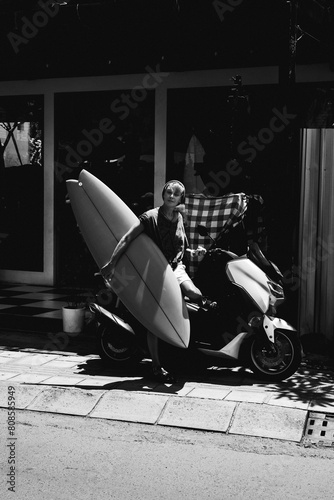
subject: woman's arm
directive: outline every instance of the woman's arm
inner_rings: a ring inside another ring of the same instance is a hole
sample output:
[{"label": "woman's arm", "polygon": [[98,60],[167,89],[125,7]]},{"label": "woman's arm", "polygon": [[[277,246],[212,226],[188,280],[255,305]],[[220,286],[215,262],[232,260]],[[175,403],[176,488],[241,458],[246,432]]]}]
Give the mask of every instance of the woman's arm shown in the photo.
[{"label": "woman's arm", "polygon": [[116,265],[121,256],[126,252],[132,241],[140,235],[144,231],[144,227],[142,223],[138,220],[130,229],[119,241],[114,250],[109,262],[101,268],[101,272],[102,276],[106,279],[110,279],[114,273]]}]

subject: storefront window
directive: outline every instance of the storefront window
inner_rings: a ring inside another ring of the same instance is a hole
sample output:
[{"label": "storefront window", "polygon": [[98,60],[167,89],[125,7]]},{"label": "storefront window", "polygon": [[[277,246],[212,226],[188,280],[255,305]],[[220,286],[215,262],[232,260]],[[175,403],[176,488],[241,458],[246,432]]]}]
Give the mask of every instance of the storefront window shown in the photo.
[{"label": "storefront window", "polygon": [[[187,193],[203,193],[207,196],[218,197],[231,193],[244,193],[262,198],[268,246],[268,252],[272,259],[285,269],[290,265],[292,252],[297,252],[295,244],[298,225],[299,168],[300,134],[299,125],[309,106],[310,95],[299,85],[292,107],[275,85],[258,85],[239,87],[237,77],[235,83],[228,87],[173,89],[168,90],[167,141],[167,178],[176,178],[184,182]],[[258,219],[262,225],[262,215]],[[253,216],[249,210],[248,215]]]},{"label": "storefront window", "polygon": [[154,91],[143,90],[140,94],[130,90],[91,92],[63,93],[55,95],[55,210],[57,253],[57,280],[59,284],[71,286],[75,283],[81,285],[89,284],[97,269],[76,226],[71,207],[67,200],[66,179],[77,179],[81,170],[86,169],[102,181],[116,193],[137,215],[153,204],[154,176]]},{"label": "storefront window", "polygon": [[[201,193],[205,191],[207,195],[218,196],[231,189],[240,189],[240,186],[231,186],[232,180],[225,171],[229,161],[236,156],[238,146],[247,136],[250,132],[250,119],[248,109],[248,96],[243,89],[239,91],[237,85],[235,88],[223,87],[172,89],[168,91],[168,121],[167,144],[167,178],[177,178],[184,182],[187,193]],[[242,176],[233,177],[234,184],[242,182]],[[218,174],[220,182],[215,179]],[[238,89],[238,96],[234,96]]]},{"label": "storefront window", "polygon": [[43,271],[43,193],[44,189],[43,172],[43,98],[39,96],[21,96],[17,97],[0,97],[0,268],[10,270],[35,271]]}]

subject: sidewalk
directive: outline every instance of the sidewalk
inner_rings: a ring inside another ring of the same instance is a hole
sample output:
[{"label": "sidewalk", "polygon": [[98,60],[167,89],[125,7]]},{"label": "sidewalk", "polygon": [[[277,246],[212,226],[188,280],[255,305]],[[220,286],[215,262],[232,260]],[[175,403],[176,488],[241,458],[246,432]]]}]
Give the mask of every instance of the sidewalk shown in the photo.
[{"label": "sidewalk", "polygon": [[287,381],[274,384],[267,384],[255,379],[251,372],[240,368],[229,368],[213,367],[200,376],[185,375],[175,384],[162,385],[149,379],[149,361],[144,362],[131,374],[116,374],[105,369],[100,359],[88,343],[83,354],[75,350],[69,352],[51,351],[29,346],[0,348],[0,408],[8,407],[8,389],[14,386],[16,409],[74,415],[90,418],[97,418],[214,431],[238,435],[257,436],[291,441],[299,443],[334,446],[334,371],[321,371],[302,365],[299,371]]}]

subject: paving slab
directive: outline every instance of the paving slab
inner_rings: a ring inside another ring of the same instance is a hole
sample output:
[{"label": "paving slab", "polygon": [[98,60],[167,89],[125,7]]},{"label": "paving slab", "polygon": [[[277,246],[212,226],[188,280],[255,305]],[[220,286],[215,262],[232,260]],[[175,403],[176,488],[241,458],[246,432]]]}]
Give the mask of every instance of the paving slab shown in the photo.
[{"label": "paving slab", "polygon": [[13,384],[38,384],[42,383],[50,377],[50,375],[48,375],[41,373],[24,373],[26,374],[21,374],[13,377],[9,381]]},{"label": "paving slab", "polygon": [[72,361],[76,363],[77,364],[82,364],[89,361],[97,359],[99,360],[100,359],[99,356],[95,355],[86,356],[74,355],[76,356],[67,353],[63,353],[65,354],[61,358],[67,361]]},{"label": "paving slab", "polygon": [[12,351],[6,350],[8,351],[2,351],[0,354],[1,355],[0,362],[6,362],[5,361],[5,360],[3,361],[2,358],[12,358],[10,359],[17,358],[21,358],[27,355],[27,353],[26,352],[16,351]]},{"label": "paving slab", "polygon": [[51,361],[59,357],[57,355],[45,354],[25,353],[24,356],[15,358],[15,361],[12,360],[13,366],[15,363],[15,366],[22,365],[29,367],[32,366],[38,366],[45,365]]},{"label": "paving slab", "polygon": [[105,393],[104,395],[89,416],[95,418],[101,418],[117,420],[155,424],[168,400],[168,396],[162,395],[131,392],[131,393],[116,390]]},{"label": "paving slab", "polygon": [[302,438],[308,413],[307,411],[299,409],[273,406],[253,403],[245,403],[241,402],[237,408],[234,417],[229,433],[233,434],[263,437],[300,442]]},{"label": "paving slab", "polygon": [[61,370],[68,370],[76,368],[78,366],[78,362],[65,360],[63,359],[55,359],[53,360],[48,362],[47,365],[48,368],[53,368]]},{"label": "paving slab", "polygon": [[88,388],[91,387],[99,387],[107,389],[120,383],[120,382],[119,378],[115,377],[93,376],[87,377],[85,374],[84,377],[82,381],[77,384],[78,387]]},{"label": "paving slab", "polygon": [[228,389],[222,388],[209,388],[197,387],[199,388],[194,388],[186,395],[189,397],[216,399],[221,400],[226,399],[226,396],[231,392],[229,388]]},{"label": "paving slab", "polygon": [[268,394],[262,391],[262,392],[251,390],[233,390],[226,396],[225,400],[228,401],[244,402],[259,403],[264,403],[267,398],[268,398]]},{"label": "paving slab", "polygon": [[43,385],[64,386],[75,386],[77,385],[84,380],[84,377],[75,376],[71,375],[67,376],[62,376],[58,375],[60,376],[54,376],[46,378],[43,382]]},{"label": "paving slab", "polygon": [[10,400],[15,402],[15,409],[26,409],[28,405],[32,403],[36,397],[40,394],[43,389],[42,387],[35,385],[27,386],[11,383],[12,384],[0,385],[0,407],[4,408],[8,407],[9,395],[9,390],[14,399]]},{"label": "paving slab", "polygon": [[0,381],[5,381],[11,379],[16,376],[20,374],[19,373],[10,371],[12,372],[0,372]]},{"label": "paving slab", "polygon": [[277,393],[272,395],[267,399],[266,403],[270,405],[284,407],[297,408],[305,410],[308,410],[310,404],[310,400],[308,399],[297,398],[295,397]]},{"label": "paving slab", "polygon": [[227,432],[232,416],[236,406],[236,403],[218,400],[182,397],[183,398],[171,397],[168,402],[161,417],[158,422],[159,425],[172,426],[205,430]]},{"label": "paving slab", "polygon": [[90,413],[104,393],[104,391],[83,391],[83,390],[71,387],[61,388],[54,387],[49,389],[44,388],[42,391],[32,403],[27,406],[27,410],[46,412],[85,416]]}]

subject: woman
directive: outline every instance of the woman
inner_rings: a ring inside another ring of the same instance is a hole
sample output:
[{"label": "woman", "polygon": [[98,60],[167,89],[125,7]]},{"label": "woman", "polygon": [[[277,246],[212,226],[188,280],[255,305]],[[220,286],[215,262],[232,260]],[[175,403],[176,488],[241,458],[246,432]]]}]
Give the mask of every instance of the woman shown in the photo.
[{"label": "woman", "polygon": [[[108,264],[100,270],[105,279],[110,281],[115,270],[115,267],[119,259],[127,250],[132,241],[140,234],[144,232],[152,238],[162,251],[173,270],[180,286],[183,294],[193,301],[203,304],[208,303],[186,272],[185,266],[183,260],[187,245],[187,240],[183,220],[181,212],[185,197],[185,188],[183,184],[176,180],[171,180],[165,184],[162,193],[163,204],[159,207],[147,211],[140,215],[138,220],[126,234],[119,241]],[[147,332],[147,343],[152,359],[153,376],[156,380],[164,382],[173,382],[174,378],[161,366],[158,350],[158,338],[150,332]],[[194,255],[203,255],[206,251],[202,246],[195,250],[187,250]]]}]

